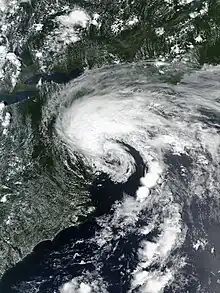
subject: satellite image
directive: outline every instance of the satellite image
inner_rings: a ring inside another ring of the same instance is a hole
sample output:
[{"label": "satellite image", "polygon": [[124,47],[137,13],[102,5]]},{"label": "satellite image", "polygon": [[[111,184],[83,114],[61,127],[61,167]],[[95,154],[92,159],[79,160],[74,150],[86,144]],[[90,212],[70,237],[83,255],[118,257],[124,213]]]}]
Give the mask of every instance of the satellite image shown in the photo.
[{"label": "satellite image", "polygon": [[220,293],[220,0],[93,0],[0,0],[0,293]]}]

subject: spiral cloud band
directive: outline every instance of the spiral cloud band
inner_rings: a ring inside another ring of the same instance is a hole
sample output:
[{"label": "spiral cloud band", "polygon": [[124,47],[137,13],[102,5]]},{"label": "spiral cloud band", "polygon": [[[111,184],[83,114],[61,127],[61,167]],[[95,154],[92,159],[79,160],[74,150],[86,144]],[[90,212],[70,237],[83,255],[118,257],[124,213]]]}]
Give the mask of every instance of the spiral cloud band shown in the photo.
[{"label": "spiral cloud band", "polygon": [[[208,120],[206,113],[210,111],[215,112],[220,110],[218,97],[220,90],[219,78],[220,74],[219,68],[208,68],[183,77],[182,81],[175,85],[156,80],[141,67],[128,65],[105,68],[86,74],[61,91],[62,102],[59,111],[55,127],[58,136],[68,149],[74,161],[74,153],[79,153],[96,173],[105,172],[115,183],[125,183],[136,170],[136,163],[134,158],[125,146],[132,146],[141,156],[145,165],[144,175],[140,180],[140,184],[134,195],[124,194],[123,200],[113,205],[114,212],[112,216],[102,216],[98,220],[102,228],[90,241],[96,243],[98,251],[104,251],[108,248],[114,252],[113,242],[120,238],[133,234],[137,235],[138,248],[135,253],[138,260],[134,266],[126,272],[130,281],[128,292],[162,293],[164,288],[175,281],[175,275],[183,269],[186,259],[179,251],[187,236],[187,227],[182,217],[182,212],[185,202],[189,202],[195,196],[202,198],[205,194],[199,193],[203,176],[207,172],[210,179],[205,183],[208,190],[213,196],[217,195],[219,187],[216,178],[220,179],[218,171],[220,138],[215,122]],[[100,269],[95,272],[87,272],[80,276],[74,277],[72,281],[66,284],[60,289],[62,293],[73,292],[108,292],[108,284],[103,281],[99,255],[93,260]],[[149,235],[157,231],[153,239],[149,240]],[[209,80],[205,78],[208,74]]]}]

